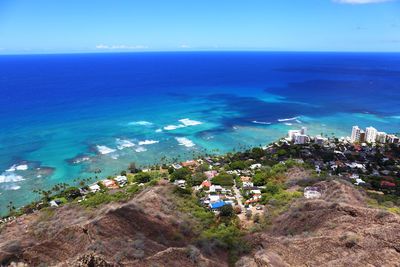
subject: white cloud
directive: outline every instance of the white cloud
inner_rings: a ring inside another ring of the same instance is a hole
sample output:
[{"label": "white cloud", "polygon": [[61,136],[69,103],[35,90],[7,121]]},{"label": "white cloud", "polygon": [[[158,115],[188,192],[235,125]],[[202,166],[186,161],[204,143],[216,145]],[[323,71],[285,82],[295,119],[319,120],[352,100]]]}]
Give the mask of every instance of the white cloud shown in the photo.
[{"label": "white cloud", "polygon": [[366,4],[381,3],[393,1],[394,0],[332,0],[335,2],[343,4]]},{"label": "white cloud", "polygon": [[190,46],[186,44],[182,44],[181,46],[180,44],[180,48],[190,48]]},{"label": "white cloud", "polygon": [[113,50],[119,49],[123,50],[127,50],[142,49],[146,49],[149,47],[142,45],[112,45],[98,44],[100,45],[96,45],[96,49],[101,49],[108,50],[106,49]]}]

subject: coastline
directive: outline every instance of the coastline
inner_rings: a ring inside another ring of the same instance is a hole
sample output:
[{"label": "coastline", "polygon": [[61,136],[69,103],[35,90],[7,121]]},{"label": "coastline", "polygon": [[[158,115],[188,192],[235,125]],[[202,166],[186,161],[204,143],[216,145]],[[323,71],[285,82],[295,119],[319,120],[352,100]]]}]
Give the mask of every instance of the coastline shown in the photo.
[{"label": "coastline", "polygon": [[[213,162],[229,157],[242,154],[251,153],[256,150],[264,151],[271,156],[281,153],[286,154],[291,146],[297,149],[309,144],[309,142],[320,145],[324,144],[325,148],[331,150],[333,145],[335,148],[340,147],[347,149],[346,147],[353,147],[349,137],[339,139],[335,137],[310,136],[312,141],[307,141],[303,144],[289,143],[294,141],[292,141],[289,130],[289,138],[283,138],[262,147],[244,148],[242,151],[230,152],[226,154],[212,155],[199,155],[195,158],[188,159],[179,163],[162,159],[159,164],[155,164],[143,169],[139,169],[135,163],[131,163],[128,169],[122,169],[120,175],[108,176],[101,179],[85,178],[74,181],[75,185],[69,185],[65,183],[56,184],[51,190],[36,189],[37,194],[41,195],[41,200],[33,202],[25,206],[19,207],[15,207],[11,201],[7,206],[9,210],[8,216],[15,214],[21,215],[27,212],[34,212],[44,207],[48,207],[52,200],[54,206],[59,206],[54,204],[54,199],[64,199],[58,204],[65,204],[69,202],[64,196],[66,191],[75,191],[76,196],[81,197],[88,193],[106,192],[110,189],[117,189],[122,188],[128,184],[138,184],[134,180],[137,175],[142,175],[148,176],[148,180],[140,183],[139,188],[145,186],[148,182],[150,186],[154,185],[161,179],[171,181],[171,174],[175,170],[177,171],[183,167],[187,167],[192,171],[192,164],[197,167],[201,164],[206,163],[210,163],[210,171]],[[19,170],[24,171],[28,170],[28,164],[23,164],[19,165],[14,165],[7,171],[12,172]],[[311,158],[312,162],[317,162],[315,166],[319,177],[321,171],[321,165],[316,158]],[[341,175],[336,171],[338,170],[337,163],[334,162],[335,169],[331,166],[332,170],[328,170],[330,174]],[[357,171],[357,184],[366,182],[358,178],[361,172]],[[297,153],[297,160],[306,160],[303,155]],[[153,140],[147,140],[142,142],[148,144],[158,143]],[[388,144],[376,144],[378,148],[384,146],[388,150]],[[350,161],[355,166],[362,166],[359,163]],[[105,183],[111,183],[112,186],[108,189]],[[149,179],[153,173],[158,178]],[[219,163],[215,166],[218,170],[222,165]],[[399,148],[399,144],[392,144],[397,145],[390,149]],[[341,153],[345,159],[343,152],[335,152],[335,154]],[[85,197],[82,198],[78,202],[84,201]],[[123,183],[117,180],[123,178]],[[91,187],[95,188],[92,191]],[[369,147],[367,144],[363,145]],[[351,165],[346,163],[349,167]],[[352,174],[352,177],[356,174]]]}]

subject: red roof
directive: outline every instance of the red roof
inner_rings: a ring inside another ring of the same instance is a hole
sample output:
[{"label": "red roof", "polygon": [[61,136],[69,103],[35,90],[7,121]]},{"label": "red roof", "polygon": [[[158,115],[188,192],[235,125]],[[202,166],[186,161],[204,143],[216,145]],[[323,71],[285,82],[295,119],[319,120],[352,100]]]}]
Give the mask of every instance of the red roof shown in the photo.
[{"label": "red roof", "polygon": [[207,180],[203,181],[201,185],[204,187],[210,187],[211,186],[211,182]]},{"label": "red roof", "polygon": [[395,187],[396,185],[397,184],[387,181],[381,181],[381,186],[391,187]]}]

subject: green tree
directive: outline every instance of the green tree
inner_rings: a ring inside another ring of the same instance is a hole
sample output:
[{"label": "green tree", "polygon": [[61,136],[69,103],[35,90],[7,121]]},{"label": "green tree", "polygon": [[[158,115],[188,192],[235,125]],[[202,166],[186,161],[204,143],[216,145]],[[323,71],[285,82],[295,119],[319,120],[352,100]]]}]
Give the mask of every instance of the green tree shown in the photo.
[{"label": "green tree", "polygon": [[184,167],[174,171],[171,175],[171,181],[182,180],[187,180],[189,179],[191,175],[191,172],[188,168]]},{"label": "green tree", "polygon": [[220,216],[227,217],[232,217],[234,215],[234,211],[232,205],[229,204],[227,205],[222,206],[219,210],[220,212]]},{"label": "green tree", "polygon": [[229,168],[232,170],[243,170],[247,168],[247,166],[246,162],[242,161],[234,161],[229,164]]},{"label": "green tree", "polygon": [[190,186],[196,186],[200,185],[203,181],[207,179],[206,175],[203,173],[198,172],[191,176],[189,178],[187,181]]}]

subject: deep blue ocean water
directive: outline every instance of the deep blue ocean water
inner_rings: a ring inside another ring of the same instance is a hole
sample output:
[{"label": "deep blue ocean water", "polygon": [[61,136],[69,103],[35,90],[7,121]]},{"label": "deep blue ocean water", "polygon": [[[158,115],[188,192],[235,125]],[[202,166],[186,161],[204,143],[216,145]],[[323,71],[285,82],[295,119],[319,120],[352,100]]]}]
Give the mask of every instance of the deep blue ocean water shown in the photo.
[{"label": "deep blue ocean water", "polygon": [[[34,199],[33,189],[48,188],[59,182],[73,183],[77,177],[104,177],[117,173],[131,162],[144,166],[161,161],[164,157],[186,159],[198,154],[211,153],[221,153],[250,146],[264,145],[286,134],[287,130],[307,126],[312,134],[321,133],[340,136],[349,135],[352,124],[364,127],[372,125],[380,130],[393,133],[400,132],[400,54],[304,53],[224,52],[197,53],[155,53],[0,56],[0,212],[4,212],[9,201],[19,206]],[[95,174],[101,168],[101,174]]]}]

